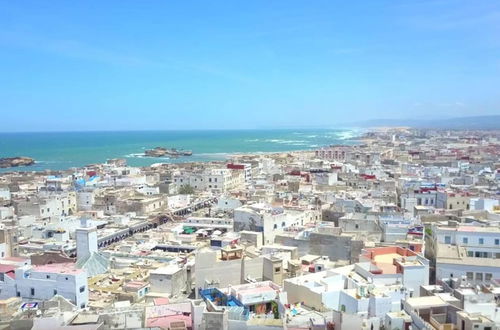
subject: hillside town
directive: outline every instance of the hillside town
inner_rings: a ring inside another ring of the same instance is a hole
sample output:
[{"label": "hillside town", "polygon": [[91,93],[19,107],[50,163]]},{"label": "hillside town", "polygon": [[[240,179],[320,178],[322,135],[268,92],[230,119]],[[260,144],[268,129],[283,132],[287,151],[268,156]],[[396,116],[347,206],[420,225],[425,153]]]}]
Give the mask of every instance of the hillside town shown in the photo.
[{"label": "hillside town", "polygon": [[233,155],[225,161],[160,163],[147,167],[129,167],[125,159],[110,159],[105,163],[59,171],[13,171],[0,173],[0,329],[76,329],[264,330],[268,329],[389,330],[403,329],[500,330],[500,131],[444,130],[401,128],[377,128],[359,137],[353,145],[331,145],[305,151]]}]

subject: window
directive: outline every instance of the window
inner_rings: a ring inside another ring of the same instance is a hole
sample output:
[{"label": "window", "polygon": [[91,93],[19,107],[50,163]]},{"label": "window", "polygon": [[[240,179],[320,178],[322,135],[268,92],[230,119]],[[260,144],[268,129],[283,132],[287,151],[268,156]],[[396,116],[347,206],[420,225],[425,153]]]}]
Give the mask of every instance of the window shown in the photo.
[{"label": "window", "polygon": [[281,269],[280,267],[276,267],[274,271],[276,272],[274,273],[278,273],[282,270]]},{"label": "window", "polygon": [[485,280],[487,281],[491,281],[492,277],[492,273],[485,273]]},{"label": "window", "polygon": [[477,258],[480,258],[482,254],[481,252],[477,251],[476,251],[474,256]]},{"label": "window", "polygon": [[467,237],[463,237],[462,240],[463,244],[468,244],[468,238]]},{"label": "window", "polygon": [[46,278],[49,279],[50,279],[50,275],[46,275]]},{"label": "window", "polygon": [[500,239],[495,239],[495,245],[500,245]]},{"label": "window", "polygon": [[35,294],[35,288],[31,288],[30,291],[31,296],[34,296]]},{"label": "window", "polygon": [[451,236],[445,236],[445,240],[444,238],[445,244],[451,244]]},{"label": "window", "polygon": [[56,296],[58,292],[55,288],[53,291],[54,296],[55,294]]},{"label": "window", "polygon": [[482,245],[484,244],[484,238],[479,238],[479,244]]},{"label": "window", "polygon": [[472,281],[474,276],[473,272],[468,272],[466,273],[467,279],[468,280]]},{"label": "window", "polygon": [[81,286],[79,290],[81,294],[82,293],[85,291],[85,286]]},{"label": "window", "polygon": [[482,281],[483,279],[483,273],[476,273],[476,281]]}]

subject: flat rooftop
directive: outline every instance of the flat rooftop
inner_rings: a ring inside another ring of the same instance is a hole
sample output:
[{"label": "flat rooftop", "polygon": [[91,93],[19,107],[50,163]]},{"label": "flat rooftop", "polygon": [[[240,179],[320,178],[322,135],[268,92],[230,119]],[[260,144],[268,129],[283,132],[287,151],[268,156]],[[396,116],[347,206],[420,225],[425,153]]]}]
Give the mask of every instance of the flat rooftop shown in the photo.
[{"label": "flat rooftop", "polygon": [[174,274],[180,270],[180,269],[178,266],[174,265],[167,265],[169,266],[160,267],[156,269],[151,271],[150,274],[157,274],[170,275]]},{"label": "flat rooftop", "polygon": [[492,267],[500,267],[500,259],[490,258],[485,258],[469,257],[468,258],[466,248],[453,245],[445,244],[437,244],[436,263],[458,264],[465,265],[477,266]]},{"label": "flat rooftop", "polygon": [[422,309],[434,307],[444,307],[448,305],[448,303],[444,301],[441,297],[437,296],[423,296],[425,297],[420,297],[408,298],[406,301],[412,308],[417,309]]},{"label": "flat rooftop", "polygon": [[53,273],[74,275],[79,274],[85,272],[81,269],[78,269],[74,263],[60,263],[58,264],[49,264],[37,266],[33,266],[33,271],[40,272]]}]

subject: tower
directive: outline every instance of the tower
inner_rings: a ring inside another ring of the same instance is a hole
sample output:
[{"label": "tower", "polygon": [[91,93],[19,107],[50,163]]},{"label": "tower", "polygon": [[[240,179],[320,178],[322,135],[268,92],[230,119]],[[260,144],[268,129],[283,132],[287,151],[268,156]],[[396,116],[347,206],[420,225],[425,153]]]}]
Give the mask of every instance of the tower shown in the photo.
[{"label": "tower", "polygon": [[81,219],[81,227],[76,229],[77,261],[86,259],[90,257],[93,253],[97,253],[98,251],[97,231],[97,227],[90,225],[87,219]]}]

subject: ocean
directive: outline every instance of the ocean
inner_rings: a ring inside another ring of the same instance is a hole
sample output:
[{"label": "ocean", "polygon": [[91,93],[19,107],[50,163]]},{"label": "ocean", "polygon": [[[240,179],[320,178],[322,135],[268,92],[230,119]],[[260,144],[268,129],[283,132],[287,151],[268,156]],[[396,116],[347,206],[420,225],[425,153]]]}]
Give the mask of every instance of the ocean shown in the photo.
[{"label": "ocean", "polygon": [[[225,130],[159,131],[75,132],[0,133],[0,158],[7,157],[24,156],[33,158],[37,161],[34,166],[5,169],[0,169],[0,172],[14,171],[23,171],[60,170],[97,163],[102,163],[111,158],[125,158],[130,166],[147,166],[155,163],[168,162],[172,163],[179,162],[225,160],[231,155],[237,153],[251,153],[308,150],[332,144],[356,144],[352,139],[361,133],[361,129],[276,129],[274,130]],[[191,157],[167,158],[143,157],[144,151],[158,146],[190,150],[194,153]]]}]

